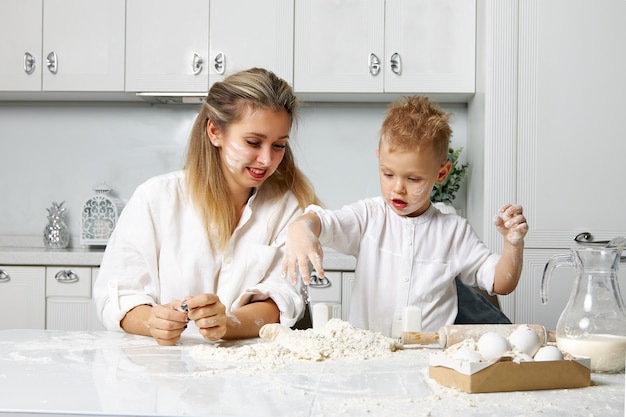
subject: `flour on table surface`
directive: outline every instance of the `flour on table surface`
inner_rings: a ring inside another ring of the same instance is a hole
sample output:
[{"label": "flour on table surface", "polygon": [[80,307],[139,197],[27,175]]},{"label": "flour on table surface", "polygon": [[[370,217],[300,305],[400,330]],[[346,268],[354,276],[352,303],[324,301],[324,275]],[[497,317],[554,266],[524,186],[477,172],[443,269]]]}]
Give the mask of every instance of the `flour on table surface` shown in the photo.
[{"label": "flour on table surface", "polygon": [[243,363],[249,363],[248,369],[265,369],[278,368],[295,361],[304,361],[317,362],[331,360],[363,360],[391,356],[395,348],[393,340],[379,333],[355,328],[348,323],[339,319],[331,319],[322,329],[292,330],[273,341],[261,340],[256,340],[252,343],[234,346],[226,342],[211,344],[196,345],[191,348],[190,355],[196,361],[207,364],[221,363],[225,369],[240,368]]}]

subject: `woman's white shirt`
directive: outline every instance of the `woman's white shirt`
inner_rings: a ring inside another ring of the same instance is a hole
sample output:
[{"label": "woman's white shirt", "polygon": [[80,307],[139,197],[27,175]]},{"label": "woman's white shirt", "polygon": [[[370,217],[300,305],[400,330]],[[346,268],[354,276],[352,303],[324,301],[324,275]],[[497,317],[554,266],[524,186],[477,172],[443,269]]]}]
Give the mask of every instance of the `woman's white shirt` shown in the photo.
[{"label": "woman's white shirt", "polygon": [[293,326],[303,312],[304,302],[300,291],[281,276],[280,270],[288,224],[303,213],[296,199],[290,192],[278,199],[270,200],[263,192],[262,188],[249,199],[238,225],[225,249],[220,251],[211,246],[201,219],[189,197],[184,173],[180,171],[151,178],[138,187],[124,209],[106,248],[94,289],[94,297],[99,317],[108,330],[121,330],[120,321],[129,310],[141,304],[162,304],[203,293],[216,293],[229,312],[252,301],[272,298],[280,309],[281,324]]}]

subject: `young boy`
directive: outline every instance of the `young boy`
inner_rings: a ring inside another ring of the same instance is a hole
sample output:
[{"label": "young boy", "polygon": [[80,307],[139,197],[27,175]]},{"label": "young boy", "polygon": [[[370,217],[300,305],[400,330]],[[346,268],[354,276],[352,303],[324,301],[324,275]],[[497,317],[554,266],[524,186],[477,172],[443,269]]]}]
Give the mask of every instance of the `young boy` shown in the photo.
[{"label": "young boy", "polygon": [[431,204],[430,197],[434,184],[443,182],[450,171],[451,164],[447,159],[451,131],[448,114],[424,97],[401,98],[390,105],[382,126],[377,153],[382,196],[362,200],[334,211],[311,204],[304,214],[289,226],[282,269],[295,284],[298,269],[305,284],[309,282],[308,261],[322,277],[322,245],[357,258],[348,322],[357,327],[379,332],[390,337],[399,336],[403,308],[407,306],[418,306],[421,310],[423,331],[438,331],[442,326],[454,323],[457,315],[457,292],[455,276],[469,286],[477,286],[493,294],[508,294],[516,288],[522,269],[524,239],[528,228],[521,206],[506,204],[500,208],[501,215],[494,217],[495,228],[505,237],[501,256],[490,252],[465,219],[456,215],[442,213]]}]

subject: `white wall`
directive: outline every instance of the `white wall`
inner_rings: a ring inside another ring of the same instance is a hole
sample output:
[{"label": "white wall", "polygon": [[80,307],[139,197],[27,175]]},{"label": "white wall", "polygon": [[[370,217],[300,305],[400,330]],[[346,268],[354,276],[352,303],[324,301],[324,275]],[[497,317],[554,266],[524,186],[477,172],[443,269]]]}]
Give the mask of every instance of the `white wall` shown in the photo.
[{"label": "white wall", "polygon": [[[187,140],[197,109],[192,106],[161,106],[138,103],[0,103],[0,244],[8,236],[24,237],[43,245],[39,238],[46,224],[47,209],[53,201],[65,201],[67,222],[74,239],[80,234],[80,210],[85,200],[93,195],[92,185],[103,180],[111,186],[118,197],[128,199],[137,185],[152,176],[181,168],[184,161]],[[336,208],[364,197],[378,195],[378,176],[375,154],[380,126],[387,104],[308,103],[303,106],[292,142],[299,165],[312,181],[320,197],[329,208]],[[443,108],[453,113],[454,147],[466,146],[467,124],[467,110],[464,104],[444,104]],[[464,208],[465,194],[461,193],[455,205]]]}]

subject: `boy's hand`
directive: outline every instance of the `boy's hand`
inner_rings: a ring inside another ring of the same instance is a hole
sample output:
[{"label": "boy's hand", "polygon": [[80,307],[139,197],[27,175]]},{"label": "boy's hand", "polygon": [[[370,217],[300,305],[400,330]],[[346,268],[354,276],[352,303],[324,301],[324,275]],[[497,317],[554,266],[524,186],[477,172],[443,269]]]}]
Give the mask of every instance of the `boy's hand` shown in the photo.
[{"label": "boy's hand", "polygon": [[503,236],[506,241],[513,245],[523,244],[523,240],[528,231],[528,225],[526,219],[523,214],[523,210],[522,206],[518,205],[505,204],[499,209],[501,215],[494,217],[494,223],[497,229]]},{"label": "boy's hand", "polygon": [[288,276],[292,284],[296,285],[298,270],[305,286],[310,284],[310,272],[308,264],[310,260],[320,279],[324,277],[324,272],[322,264],[323,256],[323,250],[318,238],[313,231],[312,221],[304,217],[295,221],[289,225],[285,247],[285,253],[282,264],[282,276]]}]

